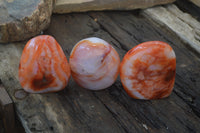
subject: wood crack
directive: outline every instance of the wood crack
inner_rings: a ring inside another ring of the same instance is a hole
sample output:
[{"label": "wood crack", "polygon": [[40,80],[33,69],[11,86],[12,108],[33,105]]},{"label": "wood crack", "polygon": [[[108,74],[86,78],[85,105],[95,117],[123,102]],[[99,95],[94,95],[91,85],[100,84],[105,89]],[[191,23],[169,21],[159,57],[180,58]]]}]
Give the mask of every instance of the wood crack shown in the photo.
[{"label": "wood crack", "polygon": [[[100,28],[109,34],[110,36],[116,40],[118,40],[116,41],[120,44],[122,50],[127,51],[130,49],[124,45],[123,45],[119,42],[121,41],[117,39],[119,38],[117,38],[114,36],[112,34],[109,30],[105,29],[107,28],[103,26],[105,25],[103,25],[97,21],[96,23],[100,25],[98,26],[102,27]],[[96,19],[91,15],[89,14],[87,15],[93,19]],[[119,48],[116,44],[115,46]]]},{"label": "wood crack", "polygon": [[116,118],[118,116],[104,103],[94,92],[93,94],[104,106],[111,114],[115,120],[119,123],[120,123],[120,125],[123,129],[125,132],[126,133],[130,133],[128,131],[122,123]]},{"label": "wood crack", "polygon": [[[195,97],[192,96],[187,94],[188,93],[183,92],[181,92],[185,95],[183,96],[176,90],[174,90],[174,93],[186,103],[192,110],[194,114],[200,118],[200,109],[196,107],[199,106],[194,103]],[[189,99],[183,98],[184,97],[186,96],[191,97]],[[178,86],[181,88],[179,84],[175,84]]]}]

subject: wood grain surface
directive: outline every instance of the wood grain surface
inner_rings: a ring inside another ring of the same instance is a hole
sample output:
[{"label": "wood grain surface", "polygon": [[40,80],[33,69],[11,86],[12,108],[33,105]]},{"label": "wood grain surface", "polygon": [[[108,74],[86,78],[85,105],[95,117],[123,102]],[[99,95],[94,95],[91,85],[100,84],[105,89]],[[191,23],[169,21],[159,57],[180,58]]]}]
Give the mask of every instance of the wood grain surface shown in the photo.
[{"label": "wood grain surface", "polygon": [[56,0],[55,5],[53,11],[55,13],[63,13],[80,12],[93,11],[112,10],[129,10],[138,9],[142,9],[150,7],[157,5],[161,5],[171,3],[175,1],[176,0]]},{"label": "wood grain surface", "polygon": [[[130,49],[138,44],[146,41],[155,40],[165,41],[170,44],[175,51],[177,59],[176,78],[174,90],[171,95],[167,98],[159,100],[136,100],[129,97],[123,89],[121,82],[118,78],[115,84],[105,90],[99,91],[89,91],[78,86],[72,79],[67,87],[62,91],[57,93],[43,94],[30,94],[22,93],[19,99],[19,94],[17,95],[16,91],[20,91],[20,87],[17,74],[19,61],[22,50],[26,42],[4,45],[0,45],[0,77],[4,85],[15,103],[16,111],[27,133],[28,132],[50,132],[59,133],[66,132],[87,133],[89,132],[94,133],[120,133],[143,132],[200,132],[200,93],[199,89],[200,83],[200,55],[192,48],[188,47],[191,41],[185,41],[174,31],[167,27],[162,21],[158,23],[151,15],[147,15],[144,10],[134,10],[136,11],[118,12],[98,12],[78,13],[52,16],[50,27],[43,33],[54,36],[63,49],[66,56],[69,60],[69,55],[74,45],[83,38],[95,36],[103,39],[109,42],[117,51],[122,59],[125,53]],[[169,7],[161,6],[160,8],[166,9]],[[178,12],[181,14],[184,12]]]}]

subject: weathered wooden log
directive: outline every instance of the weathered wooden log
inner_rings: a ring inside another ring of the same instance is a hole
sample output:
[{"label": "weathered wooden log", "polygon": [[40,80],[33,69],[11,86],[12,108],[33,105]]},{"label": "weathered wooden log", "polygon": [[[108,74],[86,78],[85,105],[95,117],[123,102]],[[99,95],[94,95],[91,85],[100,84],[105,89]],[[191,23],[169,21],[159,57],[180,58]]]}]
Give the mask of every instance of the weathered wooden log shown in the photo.
[{"label": "weathered wooden log", "polygon": [[[70,52],[75,44],[81,39],[88,37],[95,36],[99,37],[107,41],[114,46],[122,58],[126,52],[134,46],[144,41],[157,40],[165,41],[171,45],[175,51],[177,58],[177,62],[176,81],[174,90],[171,96],[165,99],[161,100],[144,101],[131,99],[123,89],[119,78],[114,85],[102,91],[95,92],[86,90],[80,87],[72,80],[65,90],[58,93],[44,94],[25,94],[21,89],[18,79],[18,67],[20,58],[25,42],[5,45],[0,45],[0,77],[8,92],[15,103],[17,114],[27,132],[50,132],[54,133],[65,132],[118,132],[122,133],[129,132],[200,132],[200,93],[198,87],[200,84],[200,66],[199,57],[192,53],[195,51],[187,48],[192,44],[192,40],[186,41],[175,32],[176,29],[169,28],[165,23],[154,18],[149,11],[127,12],[97,12],[62,15],[53,15],[51,24],[45,34],[53,35],[57,40],[63,49],[67,57],[69,57]],[[183,16],[188,14],[182,12],[174,12],[175,17],[182,16],[183,20],[187,22]],[[160,6],[168,14],[169,14],[170,6]],[[192,20],[190,24],[192,28],[197,23]],[[169,15],[169,19],[171,20],[173,16]],[[183,24],[183,29],[188,26]],[[189,30],[188,34],[192,34]]]},{"label": "weathered wooden log", "polygon": [[53,4],[53,0],[4,0],[0,2],[0,42],[3,43],[18,41],[21,41],[34,36],[38,34],[43,30],[47,28],[50,22],[50,18],[52,13]]},{"label": "weathered wooden log", "polygon": [[139,12],[108,12],[79,13],[64,15],[53,15],[51,24],[45,33],[54,36],[63,49],[68,59],[73,46],[81,39],[93,36],[99,37],[109,42],[119,52],[121,59],[129,49],[144,41],[159,40],[167,42],[174,48],[177,58],[177,75],[175,87],[170,97],[160,100],[145,101],[132,99],[127,95],[123,89],[119,79],[110,87],[105,90],[99,91],[91,91],[81,88],[72,80],[66,88],[62,92],[47,94],[29,94],[28,96],[19,98],[16,92],[21,88],[18,80],[18,76],[17,72],[20,58],[25,42],[5,45],[0,45],[0,76],[2,81],[15,103],[17,113],[27,133],[28,132],[48,132],[52,133],[69,132],[103,133],[112,132],[120,133],[135,132],[200,132],[200,119],[198,115],[200,110],[199,101],[199,97],[200,93],[198,89],[200,78],[199,74],[200,66],[199,58],[189,50],[185,46],[182,40],[168,28],[154,23]]},{"label": "weathered wooden log", "polygon": [[55,13],[64,13],[75,12],[90,11],[109,10],[128,10],[132,9],[145,8],[157,5],[171,3],[175,1],[176,0],[57,0],[53,11]]}]

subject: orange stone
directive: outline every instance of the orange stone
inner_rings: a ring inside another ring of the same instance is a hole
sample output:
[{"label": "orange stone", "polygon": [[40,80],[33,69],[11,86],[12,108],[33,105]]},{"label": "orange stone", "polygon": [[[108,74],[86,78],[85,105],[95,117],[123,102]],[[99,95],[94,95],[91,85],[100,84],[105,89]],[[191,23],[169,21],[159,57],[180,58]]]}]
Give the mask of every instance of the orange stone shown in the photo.
[{"label": "orange stone", "polygon": [[28,41],[28,42],[24,48],[21,58],[19,66],[19,80],[21,85],[24,89],[26,91],[32,93],[41,93],[54,92],[59,91],[65,88],[68,83],[71,74],[70,73],[70,68],[66,57],[62,49],[58,43],[52,36],[46,35],[40,35]]},{"label": "orange stone", "polygon": [[126,92],[132,97],[138,99],[158,99],[168,97],[172,91],[174,84],[175,80],[176,64],[176,57],[174,52],[172,48],[166,43],[159,41],[150,41],[138,45],[127,52],[122,61],[120,65],[120,76],[122,84]]}]

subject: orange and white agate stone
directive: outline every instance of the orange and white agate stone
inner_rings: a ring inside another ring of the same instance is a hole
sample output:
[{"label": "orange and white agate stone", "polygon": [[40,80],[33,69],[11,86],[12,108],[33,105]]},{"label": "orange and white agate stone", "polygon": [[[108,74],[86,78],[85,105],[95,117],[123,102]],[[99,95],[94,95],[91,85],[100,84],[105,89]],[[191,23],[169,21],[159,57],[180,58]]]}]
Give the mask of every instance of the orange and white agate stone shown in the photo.
[{"label": "orange and white agate stone", "polygon": [[59,91],[65,88],[68,83],[70,76],[70,67],[68,63],[67,59],[62,49],[55,39],[51,36],[47,35],[40,35],[28,41],[23,50],[19,66],[19,80],[21,85],[24,89],[26,91],[32,93],[41,93],[54,92]]},{"label": "orange and white agate stone", "polygon": [[110,44],[103,40],[99,38],[93,37],[89,38],[87,38],[82,40],[75,45],[70,55],[70,59],[69,59],[71,70],[72,76],[76,83],[80,85],[82,87],[91,90],[99,90],[104,89],[112,85],[115,81],[117,77],[119,72],[120,60],[118,53],[116,51]]},{"label": "orange and white agate stone", "polygon": [[158,99],[168,97],[171,93],[172,92],[175,80],[176,62],[176,58],[175,53],[171,47],[167,43],[159,41],[148,41],[150,42],[145,42],[136,46],[127,52],[122,61],[120,67],[120,76],[122,84],[125,90],[128,94],[130,96],[133,98],[140,99]]}]

